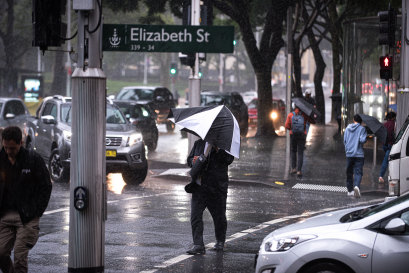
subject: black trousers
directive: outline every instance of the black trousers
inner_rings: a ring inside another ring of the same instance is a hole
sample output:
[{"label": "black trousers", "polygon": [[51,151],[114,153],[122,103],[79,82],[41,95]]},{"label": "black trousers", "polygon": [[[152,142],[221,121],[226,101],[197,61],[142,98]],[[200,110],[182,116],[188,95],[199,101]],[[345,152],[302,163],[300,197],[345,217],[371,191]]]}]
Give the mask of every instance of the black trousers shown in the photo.
[{"label": "black trousers", "polygon": [[218,241],[225,242],[226,236],[227,225],[226,212],[226,203],[227,195],[220,192],[212,194],[200,190],[193,193],[191,203],[191,221],[193,241],[195,245],[204,245],[203,238],[203,211],[207,208],[211,215],[213,219],[215,231],[216,240]]},{"label": "black trousers", "polygon": [[291,165],[292,169],[296,169],[301,172],[303,164],[303,159],[304,149],[306,141],[306,135],[303,133],[299,133],[297,134],[291,134],[290,137],[290,141],[291,161]]}]

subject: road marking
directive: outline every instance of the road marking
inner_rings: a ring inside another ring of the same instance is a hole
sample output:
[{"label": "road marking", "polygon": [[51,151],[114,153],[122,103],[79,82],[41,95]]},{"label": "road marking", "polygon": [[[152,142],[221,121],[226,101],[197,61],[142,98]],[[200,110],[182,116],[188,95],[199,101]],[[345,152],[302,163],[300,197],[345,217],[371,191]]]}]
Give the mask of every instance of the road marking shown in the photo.
[{"label": "road marking", "polygon": [[[245,236],[251,233],[257,232],[270,226],[278,223],[288,221],[295,218],[305,217],[309,217],[326,212],[341,209],[347,207],[342,207],[338,208],[326,208],[321,210],[308,212],[304,212],[298,215],[292,215],[269,221],[259,224],[252,228],[241,231],[231,235],[227,239],[226,237],[226,242],[229,242]],[[160,269],[163,269],[183,261],[189,258],[194,257],[194,255],[182,254],[178,256],[165,261],[158,265],[153,266],[157,269],[151,269],[139,272],[142,273],[152,273],[156,272]],[[366,205],[374,203],[378,203],[384,201],[384,197],[380,199],[377,199],[366,202],[360,202],[353,204],[357,206]],[[207,243],[206,248],[210,248],[215,244],[212,242],[208,244]]]},{"label": "road marking", "polygon": [[[137,199],[139,199],[153,197],[164,195],[168,195],[172,193],[160,193],[158,194],[148,195],[131,197],[115,200],[107,201],[108,205],[109,204],[117,203],[123,201],[127,201]],[[47,215],[62,212],[69,211],[69,207],[65,207],[67,208],[63,208],[47,211],[46,211],[42,214]]]},{"label": "road marking", "polygon": [[297,183],[291,188],[295,189],[310,190],[322,191],[339,192],[347,192],[347,188],[344,186],[335,186],[327,185],[309,184]]}]

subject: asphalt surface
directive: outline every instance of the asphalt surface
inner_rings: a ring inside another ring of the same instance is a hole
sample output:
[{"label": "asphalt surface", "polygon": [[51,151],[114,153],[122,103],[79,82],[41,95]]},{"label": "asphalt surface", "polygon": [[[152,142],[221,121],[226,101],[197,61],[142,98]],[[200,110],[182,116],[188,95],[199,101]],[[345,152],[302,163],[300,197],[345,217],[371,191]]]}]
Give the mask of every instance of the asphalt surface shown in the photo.
[{"label": "asphalt surface", "polygon": [[[365,156],[364,175],[361,186],[362,199],[355,199],[346,196],[345,178],[345,168],[346,160],[341,139],[335,135],[336,125],[317,126],[313,125],[307,140],[302,179],[287,174],[285,152],[285,137],[254,137],[254,132],[249,132],[248,138],[242,138],[240,159],[236,159],[229,168],[230,185],[228,199],[228,238],[225,252],[221,253],[207,251],[206,255],[193,257],[184,255],[186,248],[191,242],[189,218],[189,196],[183,191],[183,187],[188,181],[186,161],[187,153],[187,139],[182,138],[179,132],[167,133],[165,128],[161,128],[157,152],[149,152],[149,173],[146,181],[141,186],[115,185],[108,184],[108,220],[106,224],[105,247],[105,272],[193,272],[253,272],[254,257],[264,236],[275,229],[307,216],[341,207],[358,205],[381,200],[387,193],[387,184],[381,185],[377,182],[377,178],[384,152],[378,147],[376,166],[373,165],[373,143],[370,139],[365,146]],[[69,203],[69,184],[55,184],[50,205],[42,219],[41,228],[41,236],[38,243],[29,255],[29,272],[67,272],[69,215],[67,207]],[[206,248],[210,248],[214,242],[214,238],[211,219],[207,213],[204,218],[206,228],[204,233]]]}]

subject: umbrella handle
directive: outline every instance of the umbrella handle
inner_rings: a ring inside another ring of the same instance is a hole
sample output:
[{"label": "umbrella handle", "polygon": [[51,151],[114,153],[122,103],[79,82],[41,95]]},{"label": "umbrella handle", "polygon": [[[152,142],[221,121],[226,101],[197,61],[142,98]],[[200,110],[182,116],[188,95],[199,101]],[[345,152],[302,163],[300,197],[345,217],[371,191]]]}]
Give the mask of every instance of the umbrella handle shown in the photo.
[{"label": "umbrella handle", "polygon": [[204,153],[205,156],[207,157],[209,154],[213,146],[212,144],[208,144],[206,151]]}]

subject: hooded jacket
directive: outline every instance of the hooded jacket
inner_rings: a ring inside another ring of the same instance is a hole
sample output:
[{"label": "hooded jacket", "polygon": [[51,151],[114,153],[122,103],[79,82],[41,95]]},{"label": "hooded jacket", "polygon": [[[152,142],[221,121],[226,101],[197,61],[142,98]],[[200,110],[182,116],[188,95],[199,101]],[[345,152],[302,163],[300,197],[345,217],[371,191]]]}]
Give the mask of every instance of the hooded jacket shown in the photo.
[{"label": "hooded jacket", "polygon": [[5,185],[8,175],[16,176],[11,188],[16,199],[16,206],[22,222],[24,224],[37,217],[41,217],[47,207],[50,197],[52,189],[52,185],[49,173],[43,160],[40,155],[33,151],[21,147],[19,152],[16,158],[14,174],[8,173],[7,165],[10,165],[7,155],[3,147],[0,152],[0,211],[2,211],[2,205]]},{"label": "hooded jacket", "polygon": [[344,134],[344,143],[346,155],[346,157],[364,157],[363,145],[366,141],[367,136],[366,129],[358,123],[354,123],[347,126],[347,127]]}]

